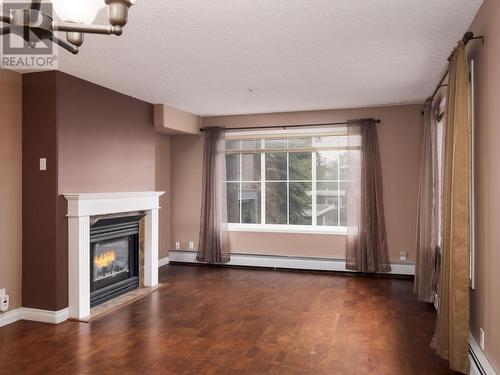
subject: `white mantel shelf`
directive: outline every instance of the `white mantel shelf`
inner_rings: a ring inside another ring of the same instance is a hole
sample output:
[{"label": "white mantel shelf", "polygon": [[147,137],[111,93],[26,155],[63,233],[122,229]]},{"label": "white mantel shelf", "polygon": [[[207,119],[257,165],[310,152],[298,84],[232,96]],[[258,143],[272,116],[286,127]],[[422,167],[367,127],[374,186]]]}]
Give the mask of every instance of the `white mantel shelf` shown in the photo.
[{"label": "white mantel shelf", "polygon": [[68,206],[67,217],[91,216],[144,210],[159,209],[159,198],[165,192],[148,191],[144,192],[127,192],[105,193],[69,193],[63,194],[68,202]]},{"label": "white mantel shelf", "polygon": [[90,217],[98,215],[117,214],[140,211],[145,211],[144,240],[144,287],[155,287],[158,283],[158,222],[159,198],[164,192],[149,191],[145,192],[88,193],[71,193],[63,194],[68,202],[67,216],[68,220],[68,253],[69,299],[69,317],[82,321],[90,316]]}]

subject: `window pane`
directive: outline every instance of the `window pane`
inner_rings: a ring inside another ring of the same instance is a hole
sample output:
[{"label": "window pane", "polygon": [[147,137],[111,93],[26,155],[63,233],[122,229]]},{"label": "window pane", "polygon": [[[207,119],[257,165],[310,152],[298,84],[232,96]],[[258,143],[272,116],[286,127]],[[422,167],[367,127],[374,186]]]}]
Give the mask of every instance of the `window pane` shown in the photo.
[{"label": "window pane", "polygon": [[353,182],[341,182],[340,185],[340,192],[339,190],[340,200],[339,208],[340,212],[340,220],[339,225],[342,226],[347,226],[347,195],[348,189],[353,188],[350,186],[348,186],[353,184]]},{"label": "window pane", "polygon": [[268,139],[266,140],[265,141],[265,148],[268,149],[282,149],[286,148],[287,144],[287,140],[285,139]]},{"label": "window pane", "polygon": [[344,155],[340,155],[341,170],[340,173],[341,180],[355,180],[359,181],[361,177],[360,173],[361,173],[361,150],[351,150],[349,151],[343,151]]},{"label": "window pane", "polygon": [[283,153],[265,153],[266,163],[266,180],[286,180],[287,176],[287,153]]},{"label": "window pane", "polygon": [[362,139],[360,135],[351,135],[347,137],[346,143],[351,147],[361,147],[362,141]]},{"label": "window pane", "polygon": [[266,185],[266,224],[287,224],[287,182],[267,182]]},{"label": "window pane", "polygon": [[289,223],[295,225],[312,225],[312,182],[290,182],[289,187],[289,192],[290,196],[289,203]]},{"label": "window pane", "polygon": [[240,141],[231,140],[227,140],[225,144],[225,149],[228,150],[240,150]]},{"label": "window pane", "polygon": [[319,148],[326,147],[338,147],[339,145],[339,137],[337,136],[323,136],[319,137],[315,137],[315,146]]},{"label": "window pane", "polygon": [[242,183],[242,189],[241,198],[242,204],[241,211],[242,209],[241,220],[242,223],[246,223],[261,224],[261,187],[260,183]]},{"label": "window pane", "polygon": [[308,137],[310,138],[292,138],[288,139],[288,147],[291,148],[308,148],[312,147],[312,138]]},{"label": "window pane", "polygon": [[233,182],[227,182],[227,209],[228,223],[240,223],[240,215],[239,194],[239,190],[240,184]]},{"label": "window pane", "polygon": [[242,154],[242,181],[261,181],[261,154]]},{"label": "window pane", "polygon": [[338,180],[338,151],[322,151],[317,153],[317,180]]},{"label": "window pane", "polygon": [[226,171],[227,181],[239,181],[240,179],[240,154],[227,154],[226,157]]},{"label": "window pane", "polygon": [[347,148],[349,145],[349,137],[347,136],[338,136],[338,145],[343,148]]},{"label": "window pane", "polygon": [[310,152],[304,152],[306,153],[299,152],[301,153],[289,153],[289,163],[290,173],[289,180],[311,180],[312,176],[312,156]]},{"label": "window pane", "polygon": [[319,226],[338,226],[339,224],[338,216],[339,212],[339,197],[338,182],[318,182],[316,194],[317,224]]},{"label": "window pane", "polygon": [[339,152],[340,170],[340,180],[345,180],[349,179],[349,172],[348,165],[349,167],[348,155],[348,151],[341,151]]},{"label": "window pane", "polygon": [[259,140],[242,140],[242,150],[257,150],[261,149],[261,141]]}]

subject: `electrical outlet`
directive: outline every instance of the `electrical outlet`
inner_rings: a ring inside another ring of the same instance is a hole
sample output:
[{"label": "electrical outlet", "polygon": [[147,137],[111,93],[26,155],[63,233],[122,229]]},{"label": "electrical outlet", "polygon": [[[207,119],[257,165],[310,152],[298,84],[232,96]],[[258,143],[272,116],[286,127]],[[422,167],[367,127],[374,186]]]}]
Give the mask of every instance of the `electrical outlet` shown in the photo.
[{"label": "electrical outlet", "polygon": [[480,330],[480,344],[479,342],[480,348],[484,351],[485,349],[485,333],[483,329],[481,327]]},{"label": "electrical outlet", "polygon": [[5,295],[0,298],[0,312],[4,313],[8,311],[10,302],[10,299],[9,295]]},{"label": "electrical outlet", "polygon": [[401,251],[400,254],[400,260],[402,261],[406,261],[407,259],[407,252],[405,251]]},{"label": "electrical outlet", "polygon": [[175,245],[176,249],[179,250],[180,248],[180,242],[176,242]]},{"label": "electrical outlet", "polygon": [[194,241],[189,241],[189,249],[194,249]]}]

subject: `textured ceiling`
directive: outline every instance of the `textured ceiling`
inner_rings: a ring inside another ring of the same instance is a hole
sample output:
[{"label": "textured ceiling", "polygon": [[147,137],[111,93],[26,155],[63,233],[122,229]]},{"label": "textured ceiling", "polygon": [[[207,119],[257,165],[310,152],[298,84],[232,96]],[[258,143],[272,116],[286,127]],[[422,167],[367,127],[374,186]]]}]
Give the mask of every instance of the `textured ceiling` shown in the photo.
[{"label": "textured ceiling", "polygon": [[[202,115],[213,115],[342,108],[421,102],[431,93],[442,72],[451,49],[466,30],[483,0],[138,0],[130,13],[129,22],[122,37],[88,35],[77,57],[60,50],[60,70],[153,103],[165,103]],[[105,12],[101,12],[97,22],[105,22]]]}]

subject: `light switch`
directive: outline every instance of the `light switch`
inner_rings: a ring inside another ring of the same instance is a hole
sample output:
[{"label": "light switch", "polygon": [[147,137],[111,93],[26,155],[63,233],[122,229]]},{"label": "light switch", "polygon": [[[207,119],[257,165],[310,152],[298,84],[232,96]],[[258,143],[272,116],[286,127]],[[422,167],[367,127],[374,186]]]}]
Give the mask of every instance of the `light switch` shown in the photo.
[{"label": "light switch", "polygon": [[46,158],[40,158],[39,165],[40,172],[41,171],[46,171],[47,167]]}]

